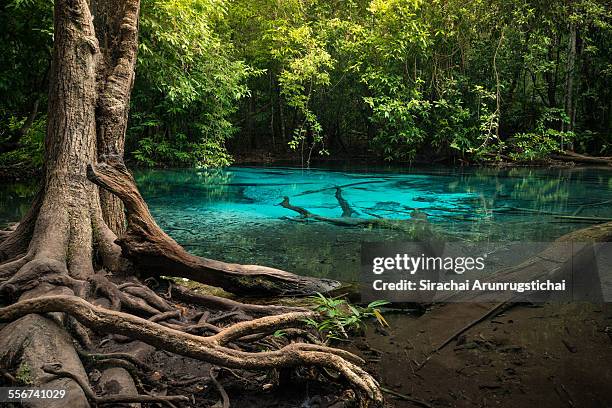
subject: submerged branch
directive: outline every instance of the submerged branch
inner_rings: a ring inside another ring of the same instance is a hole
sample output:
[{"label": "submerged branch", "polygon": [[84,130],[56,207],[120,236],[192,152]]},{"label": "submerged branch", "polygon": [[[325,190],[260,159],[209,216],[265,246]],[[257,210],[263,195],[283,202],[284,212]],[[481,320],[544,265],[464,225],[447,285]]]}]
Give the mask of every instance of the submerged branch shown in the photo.
[{"label": "submerged branch", "polygon": [[386,229],[404,231],[412,231],[416,224],[416,222],[421,222],[424,221],[420,219],[416,220],[411,219],[403,220],[397,220],[385,218],[375,218],[369,219],[363,218],[347,217],[335,218],[322,216],[311,212],[302,207],[296,206],[291,204],[288,197],[284,197],[283,201],[279,204],[283,207],[287,209],[298,213],[304,219],[312,219],[312,220],[324,222],[343,227],[365,227]]},{"label": "submerged branch", "polygon": [[351,217],[355,212],[351,207],[348,201],[343,197],[342,192],[342,188],[340,187],[336,187],[336,191],[335,196],[340,205],[342,209],[342,217]]}]

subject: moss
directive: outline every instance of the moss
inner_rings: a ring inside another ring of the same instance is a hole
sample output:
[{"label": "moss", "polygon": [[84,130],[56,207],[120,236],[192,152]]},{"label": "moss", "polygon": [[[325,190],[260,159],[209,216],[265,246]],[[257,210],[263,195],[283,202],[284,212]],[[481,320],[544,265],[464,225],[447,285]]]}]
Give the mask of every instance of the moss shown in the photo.
[{"label": "moss", "polygon": [[212,286],[207,285],[194,281],[182,278],[178,278],[174,277],[164,276],[164,278],[172,281],[182,286],[189,288],[196,292],[201,294],[212,295],[231,299],[236,297],[234,295],[219,288]]}]

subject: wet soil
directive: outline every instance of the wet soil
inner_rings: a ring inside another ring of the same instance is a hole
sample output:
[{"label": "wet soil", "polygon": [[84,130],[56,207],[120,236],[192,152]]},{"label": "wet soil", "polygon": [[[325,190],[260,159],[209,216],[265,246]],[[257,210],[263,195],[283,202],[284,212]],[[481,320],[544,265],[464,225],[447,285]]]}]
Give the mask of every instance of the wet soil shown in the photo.
[{"label": "wet soil", "polygon": [[[425,402],[433,407],[528,407],[549,408],[568,407],[612,407],[612,305],[575,304],[548,304],[537,306],[517,305],[502,314],[483,322],[469,330],[436,354],[419,369],[429,352],[485,311],[491,305],[461,304],[439,306],[420,317],[400,316],[386,316],[391,328],[382,330],[371,325],[364,336],[356,340],[349,349],[358,350],[369,360],[369,369],[376,374],[386,388],[396,392]],[[418,406],[391,395],[387,395],[388,405],[400,408]]]}]

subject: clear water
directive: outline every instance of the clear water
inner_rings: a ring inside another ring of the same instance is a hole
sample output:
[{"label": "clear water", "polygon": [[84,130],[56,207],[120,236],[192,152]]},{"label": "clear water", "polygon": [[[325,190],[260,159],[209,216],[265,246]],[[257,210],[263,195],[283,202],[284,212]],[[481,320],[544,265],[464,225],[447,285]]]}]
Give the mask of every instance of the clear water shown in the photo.
[{"label": "clear water", "polygon": [[[379,217],[409,221],[415,209],[427,215],[428,222],[436,232],[454,240],[520,240],[543,241],[554,239],[572,230],[591,225],[593,220],[562,219],[563,215],[612,219],[612,170],[588,168],[562,169],[419,168],[335,169],[304,169],[284,167],[231,167],[223,170],[139,170],[134,172],[139,186],[153,214],[162,228],[193,253],[232,262],[264,264],[308,275],[332,277],[347,281],[357,279],[361,242],[410,240],[409,232],[379,229],[341,227],[322,222],[297,222],[295,213],[280,206],[283,197],[288,196],[293,204],[325,217],[340,217],[342,212],[335,195],[335,186],[343,186],[343,195],[361,218]],[[0,223],[17,220],[26,209],[35,189],[23,184],[0,184]]]}]

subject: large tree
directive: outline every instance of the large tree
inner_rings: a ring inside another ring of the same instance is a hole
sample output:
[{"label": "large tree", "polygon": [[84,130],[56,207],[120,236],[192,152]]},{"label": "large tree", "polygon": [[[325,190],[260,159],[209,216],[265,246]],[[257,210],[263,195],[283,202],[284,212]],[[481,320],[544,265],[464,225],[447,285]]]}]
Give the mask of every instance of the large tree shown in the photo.
[{"label": "large tree", "polygon": [[[101,400],[89,389],[87,373],[81,361],[83,353],[96,353],[91,336],[103,333],[114,333],[154,347],[215,364],[236,368],[257,369],[303,365],[321,366],[340,372],[371,400],[381,402],[381,395],[375,380],[357,365],[361,360],[350,353],[316,344],[291,343],[274,352],[245,352],[238,347],[250,338],[269,334],[278,329],[300,326],[306,318],[318,318],[316,313],[289,307],[249,305],[211,296],[199,295],[169,283],[165,299],[139,280],[146,277],[179,276],[217,286],[238,294],[261,295],[300,295],[329,290],[338,284],[334,281],[300,277],[278,269],[249,265],[228,264],[194,256],[188,253],[157,226],[123,162],[124,141],[137,52],[139,0],[56,0],[54,7],[54,44],[48,108],[48,126],[45,147],[45,167],[40,190],[29,212],[20,223],[0,236],[0,302],[8,306],[0,310],[0,320],[13,321],[0,330],[0,365],[5,373],[24,368],[34,385],[49,381],[49,374],[56,375],[45,386],[67,388],[70,401],[35,403],[29,405],[84,407]],[[112,380],[119,383],[114,401],[173,400],[178,398],[139,396],[129,370],[113,368]],[[182,316],[172,298],[192,301],[211,309],[230,312],[223,318],[240,322],[219,327],[205,320],[206,313]],[[212,332],[209,337],[189,334],[194,327]]]}]

